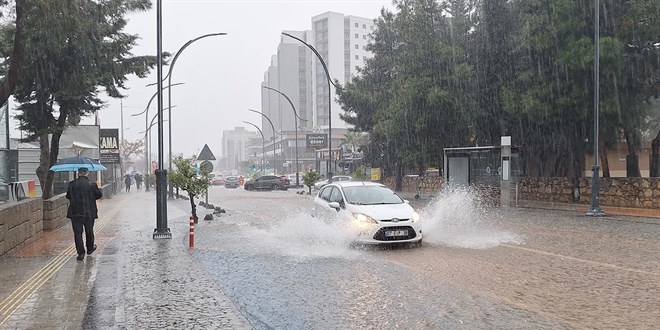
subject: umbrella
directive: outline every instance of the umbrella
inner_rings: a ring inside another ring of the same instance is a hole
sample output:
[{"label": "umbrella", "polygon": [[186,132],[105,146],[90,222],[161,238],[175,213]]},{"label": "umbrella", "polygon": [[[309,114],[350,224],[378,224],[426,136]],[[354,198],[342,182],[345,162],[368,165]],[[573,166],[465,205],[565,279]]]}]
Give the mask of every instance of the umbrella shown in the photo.
[{"label": "umbrella", "polygon": [[82,156],[77,156],[73,157],[65,158],[60,160],[54,165],[50,169],[51,171],[58,172],[64,172],[77,171],[78,169],[83,167],[88,169],[91,171],[103,171],[108,169],[97,160],[88,157]]}]

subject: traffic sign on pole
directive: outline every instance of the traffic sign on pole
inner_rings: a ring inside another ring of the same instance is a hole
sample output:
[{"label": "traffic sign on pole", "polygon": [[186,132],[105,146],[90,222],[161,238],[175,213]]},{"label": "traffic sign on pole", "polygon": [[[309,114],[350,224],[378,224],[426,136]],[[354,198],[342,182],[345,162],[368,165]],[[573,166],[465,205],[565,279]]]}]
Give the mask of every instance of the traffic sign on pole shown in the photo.
[{"label": "traffic sign on pole", "polygon": [[202,150],[197,158],[197,160],[216,160],[215,156],[214,156],[209,147],[207,144],[205,144]]}]

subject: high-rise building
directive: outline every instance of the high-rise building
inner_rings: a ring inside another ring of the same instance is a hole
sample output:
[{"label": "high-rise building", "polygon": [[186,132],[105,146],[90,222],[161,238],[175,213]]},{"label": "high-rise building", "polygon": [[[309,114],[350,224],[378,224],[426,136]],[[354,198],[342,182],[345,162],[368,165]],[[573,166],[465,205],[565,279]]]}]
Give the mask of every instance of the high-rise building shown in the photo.
[{"label": "high-rise building", "polygon": [[241,166],[241,163],[250,159],[249,149],[253,140],[258,137],[261,141],[261,135],[257,132],[247,130],[243,127],[235,127],[235,129],[223,131],[222,144],[222,157],[224,164],[226,170],[239,170]]},{"label": "high-rise building", "polygon": [[[302,131],[309,131],[315,128],[324,129],[328,127],[328,108],[329,100],[333,100],[331,112],[333,128],[346,128],[347,124],[340,120],[339,115],[342,111],[338,103],[334,101],[336,94],[333,86],[329,98],[327,77],[320,62],[310,49],[298,41],[282,35],[277,52],[271,59],[271,64],[265,73],[262,85],[277,89],[286,94],[295,106],[299,117],[305,120],[298,124]],[[373,19],[345,15],[333,12],[326,12],[312,18],[312,30],[302,31],[284,31],[312,45],[319,53],[327,65],[331,78],[343,85],[357,74],[357,68],[363,66],[366,59],[373,55],[366,49],[370,34],[374,29]],[[262,88],[262,110],[272,121],[277,131],[294,131],[296,127],[291,106],[286,99],[277,93]],[[270,125],[264,118],[262,128],[267,140],[271,140],[272,134]]]},{"label": "high-rise building", "polygon": [[[370,38],[369,34],[374,30],[374,23],[373,19],[351,16],[346,16],[340,13],[326,12],[312,18],[312,27],[313,45],[325,62],[332,80],[337,80],[342,85],[351,80],[351,76],[357,75],[357,68],[363,66],[367,58],[372,56],[371,52],[366,50],[366,46],[369,42]],[[315,106],[314,127],[327,128],[330,117],[328,111],[330,102],[332,102],[331,114],[332,128],[346,128],[347,124],[339,119],[339,115],[342,111],[340,106],[335,100],[335,91],[333,86],[331,90],[331,95],[328,95],[328,82],[326,74],[320,62],[314,58],[312,69],[313,94]]]},{"label": "high-rise building", "polygon": [[[276,134],[267,119],[262,119],[262,130],[267,141],[265,150],[267,162],[279,173],[292,173],[297,168],[308,168],[312,166],[324,173],[326,165],[319,163],[325,157],[321,149],[317,152],[306,148],[306,134],[313,132],[327,132],[331,123],[332,129],[331,143],[335,153],[332,157],[337,157],[340,140],[347,131],[348,125],[339,118],[343,111],[335,100],[336,96],[335,86],[328,94],[328,79],[323,66],[316,56],[306,45],[295,39],[282,35],[276,54],[271,59],[270,65],[264,74],[262,85],[278,90],[289,97],[302,121],[297,122],[290,103],[279,93],[263,88],[261,92],[262,113],[272,120]],[[312,29],[304,31],[283,31],[314,47],[326,64],[331,79],[343,85],[351,79],[372,55],[366,48],[370,40],[370,33],[375,30],[373,19],[345,15],[332,12],[327,12],[311,18]],[[337,164],[335,160],[327,170],[337,173]]]}]

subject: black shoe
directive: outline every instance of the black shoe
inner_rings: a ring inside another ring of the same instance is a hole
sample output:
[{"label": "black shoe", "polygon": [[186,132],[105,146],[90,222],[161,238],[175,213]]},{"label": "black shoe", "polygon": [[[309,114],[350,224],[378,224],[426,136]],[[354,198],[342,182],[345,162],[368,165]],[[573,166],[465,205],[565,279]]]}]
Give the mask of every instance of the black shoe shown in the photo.
[{"label": "black shoe", "polygon": [[92,249],[88,249],[87,254],[90,255],[97,249],[97,245],[95,244]]},{"label": "black shoe", "polygon": [[77,259],[78,260],[80,261],[84,259],[84,254],[78,254]]}]

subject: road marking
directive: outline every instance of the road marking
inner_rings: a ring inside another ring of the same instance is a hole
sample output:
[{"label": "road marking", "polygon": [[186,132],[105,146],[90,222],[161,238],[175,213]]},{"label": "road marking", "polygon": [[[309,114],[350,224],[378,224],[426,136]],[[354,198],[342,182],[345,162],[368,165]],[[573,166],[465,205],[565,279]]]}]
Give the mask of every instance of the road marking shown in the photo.
[{"label": "road marking", "polygon": [[660,273],[656,273],[637,269],[619,266],[612,264],[600,262],[578,258],[539,250],[512,245],[506,244],[500,245],[509,248],[522,250],[526,251],[564,259],[586,263],[592,265],[615,269],[630,272],[641,274],[656,276],[660,276]]},{"label": "road marking", "polygon": [[[61,253],[43,267],[35,274],[16,289],[6,298],[0,304],[0,326],[7,322],[16,311],[39,289],[55,274],[63,267],[72,256],[76,255],[75,244],[72,244]],[[95,233],[100,232],[119,211],[119,204],[112,209],[110,215],[103,217],[95,227]]]}]

